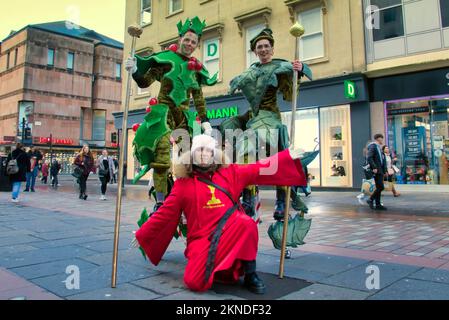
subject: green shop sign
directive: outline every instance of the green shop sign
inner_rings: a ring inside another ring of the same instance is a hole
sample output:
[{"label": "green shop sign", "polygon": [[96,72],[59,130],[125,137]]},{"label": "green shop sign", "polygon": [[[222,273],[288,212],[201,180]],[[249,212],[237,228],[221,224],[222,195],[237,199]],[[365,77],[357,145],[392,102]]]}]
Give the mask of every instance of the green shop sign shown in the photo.
[{"label": "green shop sign", "polygon": [[239,115],[238,114],[238,107],[236,106],[231,106],[233,107],[214,109],[208,109],[207,112],[207,117],[210,119],[214,119],[225,118],[235,116]]},{"label": "green shop sign", "polygon": [[356,99],[356,86],[354,82],[350,81],[346,81],[344,82],[345,92],[345,97],[348,99]]}]

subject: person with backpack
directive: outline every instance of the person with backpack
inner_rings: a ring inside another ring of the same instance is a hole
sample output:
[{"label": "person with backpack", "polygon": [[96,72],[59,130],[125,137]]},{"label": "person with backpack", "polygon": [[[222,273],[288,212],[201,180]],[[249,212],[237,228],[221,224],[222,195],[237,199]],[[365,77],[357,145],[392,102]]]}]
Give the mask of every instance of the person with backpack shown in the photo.
[{"label": "person with backpack", "polygon": [[19,195],[22,183],[27,181],[26,175],[30,170],[30,162],[28,157],[26,153],[23,149],[23,145],[21,143],[17,143],[15,150],[11,152],[8,156],[7,161],[7,172],[9,179],[12,184],[12,197],[11,201],[15,203],[19,202]]}]

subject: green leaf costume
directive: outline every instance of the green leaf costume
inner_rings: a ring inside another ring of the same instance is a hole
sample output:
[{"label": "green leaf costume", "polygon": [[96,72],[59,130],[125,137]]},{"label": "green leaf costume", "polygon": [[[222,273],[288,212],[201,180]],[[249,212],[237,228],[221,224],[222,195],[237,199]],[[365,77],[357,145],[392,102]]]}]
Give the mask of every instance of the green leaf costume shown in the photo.
[{"label": "green leaf costume", "polygon": [[[188,59],[174,52],[168,50],[145,57],[136,56],[137,62],[137,72],[133,77],[138,83],[145,85],[145,80],[150,83],[155,80],[161,81],[161,91],[159,95],[159,104],[151,106],[151,111],[146,115],[143,123],[138,129],[133,143],[134,149],[134,154],[143,168],[134,180],[135,184],[141,177],[153,167],[162,167],[161,164],[154,163],[157,147],[162,138],[168,134],[174,129],[182,127],[189,130],[191,134],[194,130],[196,114],[188,110],[190,94],[193,90],[196,92],[200,91],[201,85],[214,85],[217,81],[217,74],[211,77],[204,65],[200,71],[192,70],[188,70]],[[156,70],[153,74],[149,74],[152,68]],[[164,159],[166,164],[170,159]],[[147,74],[151,79],[146,79]],[[204,106],[204,116],[206,114]]]}]

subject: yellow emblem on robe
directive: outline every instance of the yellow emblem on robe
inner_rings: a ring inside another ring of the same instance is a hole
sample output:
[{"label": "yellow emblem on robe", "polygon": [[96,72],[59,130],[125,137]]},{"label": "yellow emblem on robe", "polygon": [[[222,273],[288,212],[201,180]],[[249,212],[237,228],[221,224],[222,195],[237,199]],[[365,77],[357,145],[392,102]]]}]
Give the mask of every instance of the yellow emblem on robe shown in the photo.
[{"label": "yellow emblem on robe", "polygon": [[208,187],[211,193],[211,198],[206,204],[205,208],[211,209],[214,208],[223,207],[224,205],[221,201],[221,200],[216,197],[215,194],[216,188],[208,185]]}]

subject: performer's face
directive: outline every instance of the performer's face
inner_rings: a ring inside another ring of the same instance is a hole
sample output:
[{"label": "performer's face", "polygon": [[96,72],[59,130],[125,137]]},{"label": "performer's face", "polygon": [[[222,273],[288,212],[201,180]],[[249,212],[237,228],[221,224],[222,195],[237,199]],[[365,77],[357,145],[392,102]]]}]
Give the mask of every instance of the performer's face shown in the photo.
[{"label": "performer's face", "polygon": [[213,152],[211,149],[202,147],[195,150],[194,154],[194,158],[193,160],[195,165],[197,165],[201,167],[207,167],[213,164]]},{"label": "performer's face", "polygon": [[256,47],[254,51],[256,55],[259,59],[260,63],[264,64],[267,63],[271,62],[274,52],[274,50],[270,43],[268,39],[261,39],[263,40],[259,40],[256,44]]},{"label": "performer's face", "polygon": [[188,31],[184,36],[180,38],[180,45],[178,51],[180,53],[187,57],[190,57],[197,47],[198,45],[198,35],[192,32]]}]

